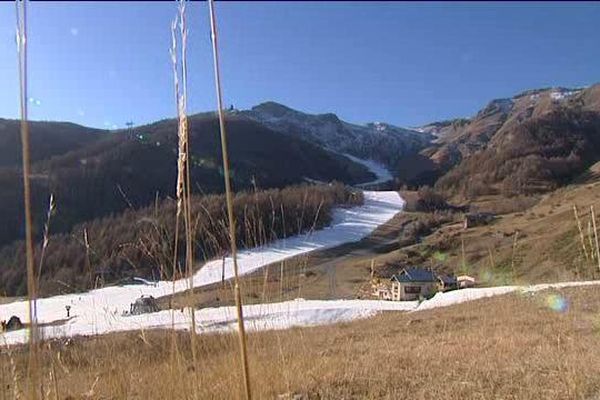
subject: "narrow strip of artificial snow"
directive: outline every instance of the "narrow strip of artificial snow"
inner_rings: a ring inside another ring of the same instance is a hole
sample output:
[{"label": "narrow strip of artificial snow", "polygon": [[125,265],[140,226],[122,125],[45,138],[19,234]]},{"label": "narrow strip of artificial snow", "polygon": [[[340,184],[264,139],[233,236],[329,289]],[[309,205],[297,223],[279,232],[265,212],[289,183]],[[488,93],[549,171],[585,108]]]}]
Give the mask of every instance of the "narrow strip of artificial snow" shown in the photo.
[{"label": "narrow strip of artificial snow", "polygon": [[[527,292],[536,292],[553,288],[561,288],[600,285],[600,281],[589,281],[585,282],[567,282],[552,284],[541,284],[529,286],[509,286],[465,289],[436,294],[432,299],[421,302],[413,301],[400,302],[377,300],[308,300],[298,299],[284,302],[250,305],[244,306],[244,312],[247,329],[251,331],[282,329],[301,326],[312,326],[346,322],[371,317],[382,311],[401,311],[414,312],[453,305],[461,303],[518,291]],[[45,339],[83,335],[89,335],[136,330],[163,329],[173,328],[188,331],[190,324],[189,312],[177,310],[165,310],[155,313],[123,317],[117,312],[112,313],[108,312],[94,320],[87,320],[79,317],[63,325],[44,328],[42,334]],[[195,312],[198,333],[205,333],[234,331],[237,327],[235,307],[203,308]],[[9,345],[26,342],[26,330],[3,333],[0,343]]]},{"label": "narrow strip of artificial snow", "polygon": [[393,180],[393,177],[389,170],[382,164],[376,161],[372,160],[367,160],[356,157],[346,153],[341,154],[346,157],[355,162],[365,166],[375,175],[376,175],[376,179],[372,181],[363,183],[356,185],[358,187],[364,187],[368,186],[387,182]]},{"label": "narrow strip of artificial snow", "polygon": [[[121,315],[124,310],[129,310],[129,305],[142,295],[159,297],[181,292],[189,288],[189,280],[183,279],[175,282],[161,281],[151,285],[142,284],[136,285],[113,286],[82,293],[57,296],[39,299],[37,303],[38,321],[43,324],[59,321],[66,317],[66,306],[70,306],[71,319],[61,326],[44,328],[44,336],[51,337],[80,334],[84,335],[139,328],[141,323],[147,327],[163,326],[164,315],[168,315],[170,327],[170,311],[137,317],[125,317]],[[264,247],[239,252],[238,265],[241,274],[248,274],[264,266],[316,250],[334,247],[345,243],[358,241],[369,235],[379,226],[387,222],[403,208],[405,202],[396,191],[376,192],[364,191],[364,205],[350,208],[336,208],[333,212],[332,224],[324,229],[293,237],[276,241]],[[224,262],[220,259],[205,263],[193,277],[193,286],[198,287],[221,282]],[[27,320],[27,301],[17,301],[0,305],[0,316],[6,319],[13,315],[17,315],[23,320]],[[2,334],[6,343],[19,343],[26,341],[26,330]],[[225,259],[224,273],[225,279],[230,279],[233,275],[232,259]],[[159,317],[159,323],[152,322]]]}]

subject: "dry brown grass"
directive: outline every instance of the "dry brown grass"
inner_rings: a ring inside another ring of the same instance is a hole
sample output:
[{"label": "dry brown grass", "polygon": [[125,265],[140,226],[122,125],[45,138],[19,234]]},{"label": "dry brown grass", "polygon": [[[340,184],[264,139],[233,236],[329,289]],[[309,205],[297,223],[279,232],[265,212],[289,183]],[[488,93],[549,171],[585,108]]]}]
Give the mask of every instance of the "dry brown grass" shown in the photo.
[{"label": "dry brown grass", "polygon": [[[329,249],[320,250],[287,259],[283,263],[283,277],[281,273],[281,262],[266,266],[253,273],[241,276],[244,299],[244,304],[283,301],[297,298],[314,299],[341,298],[349,299],[356,298],[365,284],[370,281],[371,261],[376,260],[376,271],[386,263],[385,256],[389,254],[390,249],[398,249],[398,235],[407,225],[414,221],[418,214],[399,213],[389,221],[376,229],[372,234],[359,242],[349,243]],[[232,305],[234,300],[231,293],[231,282],[226,282],[209,285],[194,289],[194,305],[199,308]],[[170,298],[161,298],[162,308],[179,308],[190,303],[186,301],[187,293],[178,293],[170,304]]]},{"label": "dry brown grass", "polygon": [[[490,285],[538,283],[585,279],[595,279],[599,276],[597,259],[590,257],[586,258],[582,248],[581,237],[573,210],[574,205],[578,207],[586,247],[595,249],[595,241],[590,216],[590,206],[600,207],[600,181],[593,179],[565,187],[540,198],[536,204],[527,209],[502,215],[492,224],[464,230],[461,222],[446,224],[422,240],[419,244],[398,250],[394,250],[376,258],[379,263],[406,260],[410,263],[429,265],[457,273],[464,272],[474,275],[484,284]],[[491,203],[500,203],[501,197],[494,198],[488,196],[478,202],[482,209],[489,209]],[[465,265],[463,269],[463,242],[464,247]],[[437,260],[434,255],[442,255]]]},{"label": "dry brown grass", "polygon": [[[352,399],[356,398],[469,399],[593,399],[600,394],[600,292],[594,288],[580,288],[553,292],[542,292],[533,296],[511,295],[418,313],[385,313],[371,319],[325,327],[305,328],[250,334],[249,343],[253,388],[255,398],[293,398],[297,393],[301,398]],[[172,366],[167,332],[153,331],[112,335],[88,339],[75,339],[69,344],[54,342],[45,346],[43,351],[45,386],[49,398],[54,398],[53,369],[60,398],[131,399],[154,398],[191,398],[193,380],[184,378],[196,371],[199,398],[241,398],[237,341],[233,335],[200,335],[197,339],[198,364],[193,367],[186,334],[178,335],[182,357]],[[16,350],[1,354],[4,398],[13,398],[14,384],[12,376],[24,374],[24,354]],[[564,313],[554,312],[545,305],[549,294],[558,294],[569,300],[570,308]]]}]

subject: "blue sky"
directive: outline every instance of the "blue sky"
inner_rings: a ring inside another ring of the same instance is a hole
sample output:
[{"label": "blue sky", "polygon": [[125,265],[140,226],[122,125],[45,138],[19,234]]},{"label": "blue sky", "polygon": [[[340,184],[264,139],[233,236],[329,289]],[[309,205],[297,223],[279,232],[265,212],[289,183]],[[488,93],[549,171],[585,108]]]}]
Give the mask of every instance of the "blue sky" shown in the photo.
[{"label": "blue sky", "polygon": [[[284,2],[247,2],[216,2],[220,33],[225,103],[244,109],[270,99],[307,112],[334,112],[350,122],[384,121],[403,126],[414,126],[446,118],[472,115],[493,98],[509,96],[525,89],[548,86],[577,86],[600,82],[600,3],[526,3]],[[130,120],[138,124],[175,116],[174,93],[169,55],[170,23],[177,9],[174,2],[29,2],[30,96],[34,99],[30,113],[32,119],[70,121],[96,127],[121,127]],[[215,105],[207,6],[205,2],[189,3],[189,112],[212,110]],[[0,2],[0,117],[15,118],[18,114],[17,68],[14,35],[14,2]]]}]

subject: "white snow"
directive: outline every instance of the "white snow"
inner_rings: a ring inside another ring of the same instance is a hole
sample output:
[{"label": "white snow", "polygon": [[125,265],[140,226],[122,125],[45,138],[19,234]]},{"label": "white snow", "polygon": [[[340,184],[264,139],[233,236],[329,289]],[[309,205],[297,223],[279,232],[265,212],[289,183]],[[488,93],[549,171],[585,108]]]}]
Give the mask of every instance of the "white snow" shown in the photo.
[{"label": "white snow", "polygon": [[[140,284],[108,287],[78,294],[71,294],[39,299],[37,305],[39,323],[51,323],[66,318],[65,306],[71,306],[71,319],[60,327],[49,327],[44,330],[44,335],[51,337],[79,334],[86,335],[113,331],[164,326],[165,319],[169,319],[169,327],[171,311],[154,314],[150,316],[121,316],[122,311],[129,309],[129,305],[142,294],[158,297],[187,290],[190,281],[185,279],[174,282],[162,281],[150,284]],[[327,228],[310,233],[276,241],[264,247],[239,252],[238,265],[241,274],[247,274],[269,264],[276,263],[288,258],[320,249],[338,246],[345,243],[357,241],[367,236],[402,210],[405,202],[396,191],[378,192],[364,191],[364,205],[351,208],[338,208],[334,210],[332,224]],[[222,281],[223,261],[219,259],[208,262],[202,266],[193,277],[193,286],[198,287]],[[11,303],[0,305],[0,317],[5,318],[15,315],[27,321],[27,301],[16,301]],[[3,334],[8,343],[19,343],[26,339],[25,330]],[[225,279],[230,279],[233,275],[232,260],[226,257],[224,268]]]},{"label": "white snow", "polygon": [[573,95],[578,93],[582,91],[580,90],[555,90],[550,93],[550,97],[554,100],[562,100]]},{"label": "white snow", "polygon": [[377,121],[373,123],[373,127],[374,126],[376,131],[381,132],[385,131],[387,127],[386,124]]},{"label": "white snow", "polygon": [[369,169],[372,173],[376,175],[376,179],[372,181],[359,184],[358,187],[365,187],[365,186],[383,183],[393,180],[393,177],[389,170],[382,164],[376,161],[372,160],[367,160],[356,157],[346,153],[343,153],[344,156],[355,162],[363,165]]},{"label": "white snow", "polygon": [[[382,311],[394,311],[415,312],[452,305],[483,298],[519,291],[530,293],[553,288],[559,288],[600,285],[600,281],[588,281],[586,282],[567,282],[552,284],[542,284],[530,286],[511,286],[465,289],[437,294],[431,299],[420,303],[416,301],[398,302],[379,300],[308,300],[298,299],[286,302],[251,305],[244,306],[244,313],[247,329],[251,331],[277,329],[285,329],[297,326],[312,326],[346,322],[358,319],[371,317]],[[43,328],[42,334],[45,339],[83,335],[91,335],[112,332],[169,328],[188,330],[190,326],[189,311],[165,310],[155,313],[124,317],[115,312],[97,313],[96,320],[85,319],[80,316],[69,321],[63,325]],[[195,312],[198,333],[234,331],[236,327],[235,307],[203,308]],[[0,342],[8,345],[27,342],[27,330],[3,333]]]}]

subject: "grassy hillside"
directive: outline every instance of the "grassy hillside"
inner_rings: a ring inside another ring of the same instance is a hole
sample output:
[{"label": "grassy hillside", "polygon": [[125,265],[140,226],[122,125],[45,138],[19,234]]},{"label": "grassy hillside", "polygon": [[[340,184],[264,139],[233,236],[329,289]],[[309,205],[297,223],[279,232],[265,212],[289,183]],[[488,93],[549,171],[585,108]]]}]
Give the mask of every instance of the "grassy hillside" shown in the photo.
[{"label": "grassy hillside", "polygon": [[[598,226],[600,226],[600,183],[598,179],[600,168],[595,164],[571,184],[544,195],[507,198],[500,195],[481,196],[475,201],[470,203],[471,209],[496,213],[497,219],[489,225],[474,227],[465,230],[463,226],[463,214],[459,212],[407,212],[403,217],[414,220],[399,233],[396,247],[375,257],[376,265],[411,264],[422,265],[446,272],[465,273],[475,276],[484,285],[550,282],[566,280],[599,278],[600,272],[596,256],[591,254],[596,245],[589,207],[594,204]],[[577,223],[574,215],[573,206],[577,206],[585,242],[587,258],[583,249]],[[403,243],[403,237],[412,239]]]},{"label": "grassy hillside", "polygon": [[[417,313],[385,312],[371,319],[329,326],[254,333],[249,335],[249,353],[251,380],[254,398],[275,399],[351,399],[396,398],[493,399],[594,399],[600,391],[600,348],[597,343],[599,331],[597,310],[600,305],[600,293],[595,287],[541,292],[527,296],[515,294]],[[193,365],[188,334],[176,334],[178,349],[172,353],[171,333],[163,331],[138,332],[52,342],[43,347],[43,380],[51,399],[55,392],[59,398],[111,398],[150,399],[167,398],[180,399],[194,397],[220,399],[242,398],[237,337],[233,334],[196,336],[198,364]],[[18,349],[2,353],[2,388],[7,396],[26,389],[25,380],[27,353]],[[561,311],[551,308],[557,298],[569,306]]]}]

